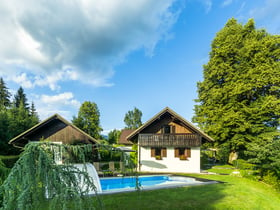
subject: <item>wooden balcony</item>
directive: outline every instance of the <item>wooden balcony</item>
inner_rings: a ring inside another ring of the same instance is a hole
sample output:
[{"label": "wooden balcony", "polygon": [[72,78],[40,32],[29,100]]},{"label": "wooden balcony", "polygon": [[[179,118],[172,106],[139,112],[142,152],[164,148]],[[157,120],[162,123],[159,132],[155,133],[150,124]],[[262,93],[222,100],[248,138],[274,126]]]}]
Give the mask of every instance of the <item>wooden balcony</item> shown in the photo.
[{"label": "wooden balcony", "polygon": [[199,135],[195,134],[139,134],[139,142],[140,146],[162,147],[172,146],[177,147],[197,147],[201,146],[201,139]]}]

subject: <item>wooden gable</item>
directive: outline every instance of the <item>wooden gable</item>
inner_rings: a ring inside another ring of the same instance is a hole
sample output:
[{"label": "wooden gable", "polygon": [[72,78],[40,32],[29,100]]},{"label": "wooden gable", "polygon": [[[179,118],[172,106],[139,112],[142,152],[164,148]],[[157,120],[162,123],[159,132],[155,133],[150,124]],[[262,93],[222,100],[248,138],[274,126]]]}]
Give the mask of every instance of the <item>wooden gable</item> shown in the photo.
[{"label": "wooden gable", "polygon": [[155,134],[154,136],[148,137],[147,135],[147,138],[151,138],[155,139],[157,138],[157,134],[164,134],[164,126],[170,126],[170,134],[178,135],[183,134],[189,134],[189,137],[193,139],[195,138],[199,140],[208,141],[213,141],[213,139],[209,136],[200,130],[191,123],[186,120],[179,115],[168,107],[164,109],[152,118],[149,120],[139,128],[130,134],[127,138],[128,141],[137,142],[138,140],[138,136],[140,135],[151,134]]},{"label": "wooden gable", "polygon": [[9,143],[17,147],[23,147],[30,141],[39,141],[43,139],[46,139],[53,142],[61,142],[65,144],[87,143],[93,143],[91,144],[97,143],[97,140],[87,134],[57,114],[56,114],[36,125],[30,129],[24,132],[11,140]]}]

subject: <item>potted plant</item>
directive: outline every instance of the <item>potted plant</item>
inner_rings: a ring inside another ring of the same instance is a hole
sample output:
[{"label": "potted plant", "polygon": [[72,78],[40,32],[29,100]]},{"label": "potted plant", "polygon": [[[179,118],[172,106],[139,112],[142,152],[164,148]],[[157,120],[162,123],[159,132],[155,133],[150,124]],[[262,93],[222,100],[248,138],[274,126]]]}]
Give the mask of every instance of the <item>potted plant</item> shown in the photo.
[{"label": "potted plant", "polygon": [[179,159],[180,157],[180,160],[187,160],[187,157],[184,155],[180,155]]},{"label": "potted plant", "polygon": [[162,160],[162,158],[159,154],[158,156],[155,156],[156,160]]}]

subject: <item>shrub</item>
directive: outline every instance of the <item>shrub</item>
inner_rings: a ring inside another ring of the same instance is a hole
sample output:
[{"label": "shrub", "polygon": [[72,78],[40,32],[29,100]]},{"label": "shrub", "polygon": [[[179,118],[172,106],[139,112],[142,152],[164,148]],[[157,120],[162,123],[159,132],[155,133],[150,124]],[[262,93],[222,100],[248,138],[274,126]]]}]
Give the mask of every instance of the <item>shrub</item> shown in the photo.
[{"label": "shrub", "polygon": [[260,179],[260,177],[255,170],[240,170],[240,174],[242,177],[256,181],[259,181]]},{"label": "shrub", "polygon": [[253,170],[255,169],[255,165],[247,162],[247,161],[242,159],[238,159],[233,161],[233,165],[237,168],[243,170]]},{"label": "shrub", "polygon": [[268,171],[263,177],[263,181],[266,183],[270,185],[277,190],[280,190],[280,180],[275,174],[273,171]]}]

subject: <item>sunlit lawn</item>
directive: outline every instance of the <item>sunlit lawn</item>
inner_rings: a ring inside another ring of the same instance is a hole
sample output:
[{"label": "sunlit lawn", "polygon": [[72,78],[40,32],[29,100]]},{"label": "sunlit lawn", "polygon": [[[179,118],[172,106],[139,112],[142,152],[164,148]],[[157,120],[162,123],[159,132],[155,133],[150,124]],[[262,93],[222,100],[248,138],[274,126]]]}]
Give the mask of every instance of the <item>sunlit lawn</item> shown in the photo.
[{"label": "sunlit lawn", "polygon": [[192,175],[198,177],[216,180],[226,182],[223,183],[199,186],[157,190],[107,195],[101,196],[101,201],[102,199],[104,209],[108,210],[111,209],[129,210],[140,209],[164,209],[168,210],[189,209],[280,209],[280,194],[265,184],[243,178],[226,175]]}]

